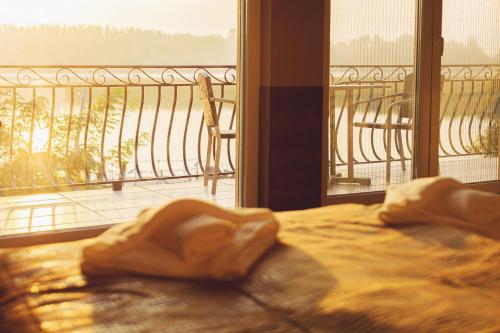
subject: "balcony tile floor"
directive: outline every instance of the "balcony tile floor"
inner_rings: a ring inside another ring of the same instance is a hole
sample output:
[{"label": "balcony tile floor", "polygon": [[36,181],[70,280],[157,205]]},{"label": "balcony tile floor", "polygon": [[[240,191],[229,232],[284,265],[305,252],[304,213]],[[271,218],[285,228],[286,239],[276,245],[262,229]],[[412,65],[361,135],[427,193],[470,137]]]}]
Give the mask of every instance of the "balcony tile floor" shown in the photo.
[{"label": "balcony tile floor", "polygon": [[[470,183],[491,181],[500,179],[498,168],[498,157],[486,157],[482,155],[471,156],[453,157],[442,157],[439,162],[441,175],[451,177],[465,183]],[[377,163],[360,165],[355,165],[354,170],[355,177],[366,177],[371,179],[371,185],[349,184],[346,183],[336,184],[327,190],[329,195],[341,195],[370,192],[385,191],[387,186],[385,170],[386,170],[385,162],[381,163]],[[391,164],[391,184],[399,184],[408,182],[411,178],[410,165],[410,161],[406,162],[407,171],[403,172],[399,161]],[[347,166],[337,167],[337,172],[347,175]]]},{"label": "balcony tile floor", "polygon": [[82,227],[102,226],[127,221],[135,217],[142,209],[167,202],[175,198],[188,197],[204,199],[225,207],[235,206],[235,186],[234,179],[219,179],[216,195],[210,195],[210,187],[204,187],[201,179],[166,181],[159,183],[139,183],[124,186],[122,191],[113,191],[109,188],[42,194],[6,197],[0,197],[0,247],[2,237],[31,233],[46,232]]},{"label": "balcony tile floor", "polygon": [[[207,200],[226,207],[235,206],[235,180],[223,177],[219,182],[216,196],[210,195],[210,187],[205,188],[201,179],[188,179],[149,183],[140,183],[125,185],[122,191],[113,191],[109,188],[20,196],[0,197],[0,248],[2,245],[2,238],[16,235],[40,233],[83,227],[104,226],[127,221],[135,217],[142,209],[166,202],[175,198],[189,197]],[[444,158],[440,161],[442,174],[454,177],[464,182],[478,182],[498,179],[498,159],[480,156],[470,156],[462,158]],[[330,195],[350,194],[363,192],[382,191],[388,187],[385,181],[385,163],[355,166],[355,175],[372,178],[372,186],[362,186],[358,184],[337,184],[328,191]],[[400,164],[395,162],[392,166],[391,184],[410,181],[410,171],[402,172]],[[345,173],[345,168],[339,167],[337,171]]]}]

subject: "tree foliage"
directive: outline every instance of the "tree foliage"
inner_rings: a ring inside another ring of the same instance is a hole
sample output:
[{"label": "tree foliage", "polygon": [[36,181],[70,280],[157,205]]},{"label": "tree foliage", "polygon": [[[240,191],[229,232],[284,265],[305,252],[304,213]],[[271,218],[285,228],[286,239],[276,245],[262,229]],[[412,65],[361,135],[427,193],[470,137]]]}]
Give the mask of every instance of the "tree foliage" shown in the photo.
[{"label": "tree foliage", "polygon": [[[102,94],[95,98],[90,108],[82,103],[80,107],[74,107],[74,112],[59,112],[53,108],[51,99],[40,95],[28,98],[19,93],[15,97],[15,109],[12,91],[0,91],[0,113],[4,125],[0,133],[0,174],[1,188],[18,188],[62,184],[81,183],[104,180],[106,175],[102,172],[111,168],[120,169],[118,165],[118,147],[103,149],[102,135],[109,135],[117,130],[121,122],[123,102],[123,89],[111,89],[109,95]],[[124,139],[121,146],[122,176],[127,172],[127,167],[135,151],[135,140]],[[138,108],[136,99],[128,98],[126,112],[136,112]],[[140,135],[138,146],[146,144],[150,139],[148,132]]]}]

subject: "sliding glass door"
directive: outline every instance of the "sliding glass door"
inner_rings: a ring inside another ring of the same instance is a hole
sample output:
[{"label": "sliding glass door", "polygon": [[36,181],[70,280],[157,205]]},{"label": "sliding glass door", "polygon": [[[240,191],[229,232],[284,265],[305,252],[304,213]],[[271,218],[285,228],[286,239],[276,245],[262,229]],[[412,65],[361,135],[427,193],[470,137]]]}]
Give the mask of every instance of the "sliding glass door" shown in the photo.
[{"label": "sliding glass door", "polygon": [[413,178],[439,175],[453,177],[464,183],[478,184],[479,188],[499,191],[500,165],[499,160],[500,132],[500,3],[495,0],[476,1],[470,0],[397,0],[363,1],[331,0],[331,50],[328,155],[328,178],[327,195],[334,198],[328,202],[342,202],[338,199],[347,196],[349,202],[365,193],[380,192],[379,201],[388,185],[407,182]]},{"label": "sliding glass door", "polygon": [[413,142],[415,120],[418,112],[415,106],[415,75],[418,8],[418,0],[331,0],[331,26],[330,87],[328,156],[329,160],[328,195],[341,195],[383,191],[388,185],[406,182],[412,178]]},{"label": "sliding glass door", "polygon": [[467,183],[494,181],[499,179],[499,136],[500,94],[500,2],[496,0],[475,1],[471,0],[443,0],[443,36],[445,41],[441,72],[442,76],[442,85],[440,119],[440,133],[439,168],[441,175],[450,176]]}]

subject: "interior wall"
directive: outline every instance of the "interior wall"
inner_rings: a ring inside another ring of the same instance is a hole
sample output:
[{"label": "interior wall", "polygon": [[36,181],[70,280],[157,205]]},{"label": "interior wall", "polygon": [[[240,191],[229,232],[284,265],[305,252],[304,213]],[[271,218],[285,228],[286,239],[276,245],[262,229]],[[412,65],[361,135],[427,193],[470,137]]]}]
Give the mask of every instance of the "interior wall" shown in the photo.
[{"label": "interior wall", "polygon": [[315,1],[299,0],[262,0],[261,6],[260,93],[260,132],[259,205],[278,210],[301,209],[320,206],[322,199],[323,112],[325,104],[324,81],[328,66],[327,51],[329,44],[325,42],[325,16],[329,16],[328,0]]}]

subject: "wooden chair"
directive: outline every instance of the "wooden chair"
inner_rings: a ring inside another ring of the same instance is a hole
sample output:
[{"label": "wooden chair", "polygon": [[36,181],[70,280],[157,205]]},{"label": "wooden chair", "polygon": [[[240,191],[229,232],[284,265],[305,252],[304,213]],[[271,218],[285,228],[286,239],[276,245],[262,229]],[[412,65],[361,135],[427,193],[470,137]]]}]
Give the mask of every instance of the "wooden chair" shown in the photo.
[{"label": "wooden chair", "polygon": [[236,104],[234,100],[214,97],[212,85],[210,76],[205,73],[198,74],[198,83],[200,91],[200,95],[204,117],[204,121],[207,127],[208,135],[208,142],[206,160],[204,172],[204,186],[207,186],[210,173],[210,166],[213,141],[215,138],[215,160],[213,172],[212,185],[211,193],[215,196],[218,176],[221,151],[222,139],[236,139],[236,130],[220,130],[218,117],[215,103],[217,102],[221,103]]},{"label": "wooden chair", "polygon": [[[411,130],[413,126],[414,106],[413,100],[414,88],[414,75],[410,74],[405,77],[403,84],[403,91],[396,93],[358,101],[353,104],[355,111],[358,105],[377,102],[380,109],[384,100],[390,100],[392,101],[388,108],[387,116],[384,122],[354,122],[353,126],[361,128],[382,129],[386,131],[386,182],[390,182],[392,151],[392,132],[395,131],[395,145],[400,158],[402,170],[406,171],[403,140],[402,135],[402,130]],[[394,112],[399,111],[394,123],[393,118]]]}]

